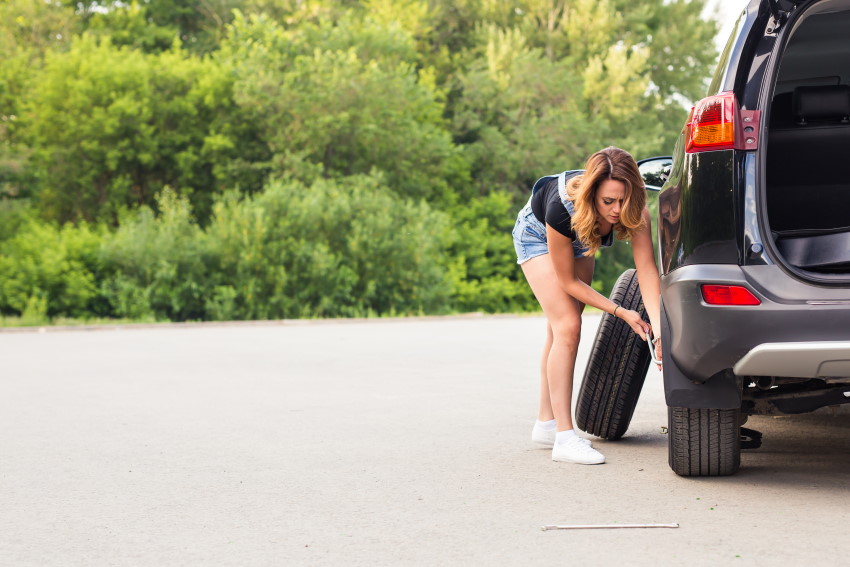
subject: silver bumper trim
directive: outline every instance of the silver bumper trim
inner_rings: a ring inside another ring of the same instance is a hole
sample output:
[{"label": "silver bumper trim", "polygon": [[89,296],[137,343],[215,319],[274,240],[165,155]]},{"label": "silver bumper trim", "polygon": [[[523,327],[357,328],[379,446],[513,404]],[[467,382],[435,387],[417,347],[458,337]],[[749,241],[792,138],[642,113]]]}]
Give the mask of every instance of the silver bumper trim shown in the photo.
[{"label": "silver bumper trim", "polygon": [[756,346],[737,362],[733,368],[734,373],[739,376],[772,376],[814,378],[843,377],[850,378],[850,341],[825,341],[823,342],[805,342],[767,343]]}]

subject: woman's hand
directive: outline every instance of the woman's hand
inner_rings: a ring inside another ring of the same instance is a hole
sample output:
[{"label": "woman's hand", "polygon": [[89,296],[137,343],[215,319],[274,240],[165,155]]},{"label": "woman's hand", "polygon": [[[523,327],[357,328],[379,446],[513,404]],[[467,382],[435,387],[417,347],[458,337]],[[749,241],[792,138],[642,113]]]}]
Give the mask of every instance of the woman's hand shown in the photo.
[{"label": "woman's hand", "polygon": [[650,329],[650,324],[643,320],[640,314],[637,311],[620,308],[617,312],[617,316],[624,320],[642,340],[646,340],[646,334]]},{"label": "woman's hand", "polygon": [[[639,313],[633,310],[619,309],[617,315],[630,325],[632,329],[642,340],[646,341],[648,332],[650,334],[651,327],[649,323],[643,320]],[[655,349],[655,358],[660,361],[662,358],[662,349],[660,336],[652,339],[652,343],[648,346]],[[657,367],[660,371],[662,366],[658,363]]]}]

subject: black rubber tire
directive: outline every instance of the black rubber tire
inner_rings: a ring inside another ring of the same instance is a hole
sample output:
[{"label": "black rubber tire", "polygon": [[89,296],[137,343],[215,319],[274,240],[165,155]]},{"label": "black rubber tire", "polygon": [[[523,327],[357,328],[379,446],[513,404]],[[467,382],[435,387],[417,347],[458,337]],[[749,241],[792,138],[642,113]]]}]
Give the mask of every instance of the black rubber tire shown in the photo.
[{"label": "black rubber tire", "polygon": [[680,476],[724,476],[734,474],[740,467],[741,442],[740,437],[740,409],[701,409],[677,407],[670,407],[669,412],[669,464],[673,471]]},{"label": "black rubber tire", "polygon": [[[602,317],[598,328],[577,401],[576,423],[579,428],[593,435],[610,440],[620,439],[627,431],[643,385],[650,361],[650,353],[646,343],[637,336],[625,321],[606,312]],[[632,268],[620,275],[609,297],[624,308],[638,311],[646,321],[646,315],[639,288],[636,271]]]}]

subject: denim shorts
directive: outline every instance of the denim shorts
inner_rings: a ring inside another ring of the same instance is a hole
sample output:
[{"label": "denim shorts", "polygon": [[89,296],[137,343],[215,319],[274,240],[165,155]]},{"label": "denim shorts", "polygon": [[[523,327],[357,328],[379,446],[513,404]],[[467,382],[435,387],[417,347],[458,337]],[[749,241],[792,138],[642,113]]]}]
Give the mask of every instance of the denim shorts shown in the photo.
[{"label": "denim shorts", "polygon": [[[517,257],[517,264],[521,264],[535,257],[549,253],[546,233],[546,226],[540,222],[534,214],[531,207],[531,199],[521,211],[520,210],[512,235]],[[581,258],[587,249],[578,239],[573,240],[574,258]]]}]

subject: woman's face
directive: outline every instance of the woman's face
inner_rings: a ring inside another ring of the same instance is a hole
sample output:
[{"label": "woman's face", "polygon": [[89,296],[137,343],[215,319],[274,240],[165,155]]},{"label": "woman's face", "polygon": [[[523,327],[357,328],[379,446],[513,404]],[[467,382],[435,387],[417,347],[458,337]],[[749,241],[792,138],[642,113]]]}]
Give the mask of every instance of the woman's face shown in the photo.
[{"label": "woman's face", "polygon": [[602,220],[615,225],[619,220],[622,207],[624,203],[626,192],[626,188],[623,182],[617,180],[607,179],[601,183],[596,193],[595,203],[598,216]]}]

